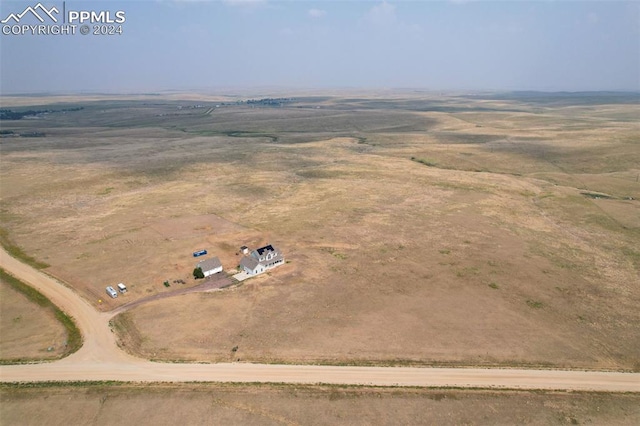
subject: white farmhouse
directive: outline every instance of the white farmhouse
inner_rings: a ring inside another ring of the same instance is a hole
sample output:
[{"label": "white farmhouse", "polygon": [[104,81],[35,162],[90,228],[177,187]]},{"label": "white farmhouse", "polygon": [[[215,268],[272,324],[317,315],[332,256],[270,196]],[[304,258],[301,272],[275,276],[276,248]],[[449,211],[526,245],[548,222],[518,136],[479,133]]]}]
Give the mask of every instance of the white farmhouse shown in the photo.
[{"label": "white farmhouse", "polygon": [[271,245],[267,245],[253,251],[250,256],[243,257],[240,263],[241,268],[249,275],[254,275],[262,273],[267,270],[284,264],[284,257],[280,251]]},{"label": "white farmhouse", "polygon": [[197,264],[197,267],[201,269],[205,278],[218,272],[222,272],[223,268],[220,261],[218,257],[214,257],[202,261]]}]

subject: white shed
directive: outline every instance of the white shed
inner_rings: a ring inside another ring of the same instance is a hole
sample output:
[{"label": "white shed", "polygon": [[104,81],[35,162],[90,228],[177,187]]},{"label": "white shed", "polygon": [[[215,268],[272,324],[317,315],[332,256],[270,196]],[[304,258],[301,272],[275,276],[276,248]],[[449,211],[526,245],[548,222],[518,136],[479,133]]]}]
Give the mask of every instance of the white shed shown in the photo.
[{"label": "white shed", "polygon": [[197,267],[201,268],[202,271],[205,277],[207,277],[216,273],[222,272],[223,268],[220,261],[217,257],[213,257],[202,261],[197,264]]}]

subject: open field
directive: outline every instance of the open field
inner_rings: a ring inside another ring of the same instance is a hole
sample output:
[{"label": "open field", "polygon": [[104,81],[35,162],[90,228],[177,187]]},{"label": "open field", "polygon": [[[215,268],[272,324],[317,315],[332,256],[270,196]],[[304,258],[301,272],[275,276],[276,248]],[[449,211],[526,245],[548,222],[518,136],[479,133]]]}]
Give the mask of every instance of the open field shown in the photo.
[{"label": "open field", "polygon": [[102,384],[44,385],[27,386],[3,385],[0,389],[3,423],[27,425],[54,424],[146,424],[169,425],[179,423],[195,424],[300,425],[343,424],[347,425],[422,424],[521,424],[555,425],[560,424],[635,425],[640,415],[640,397],[636,394],[621,394],[494,391],[476,391],[372,388],[364,387],[264,385],[223,385],[213,384],[157,385],[151,386],[126,384],[114,385]]},{"label": "open field", "polygon": [[110,320],[119,312],[99,313],[75,292],[52,277],[8,255],[0,248],[0,262],[4,268],[32,285],[76,318],[84,339],[82,348],[67,358],[53,363],[0,366],[0,381],[7,383],[39,383],[91,381],[96,382],[114,381],[143,382],[174,382],[191,383],[198,382],[237,383],[316,384],[440,388],[539,390],[603,392],[640,392],[640,374],[628,372],[497,368],[427,368],[423,367],[284,365],[249,363],[176,363],[154,362],[128,355],[120,348]]},{"label": "open field", "polygon": [[67,338],[67,333],[63,325],[57,321],[53,312],[48,309],[44,309],[10,286],[4,273],[0,275],[0,362],[6,362],[12,360],[56,359],[65,353],[65,345]]},{"label": "open field", "polygon": [[[163,280],[183,279],[192,286],[193,250],[206,247],[228,270],[238,265],[237,247],[271,242],[283,250],[290,263],[231,291],[187,295],[145,304],[117,318],[114,325],[127,349],[148,358],[172,360],[411,364],[526,365],[565,367],[640,370],[640,312],[640,190],[638,106],[637,98],[607,100],[501,99],[402,93],[384,98],[359,94],[351,98],[304,96],[278,107],[251,106],[226,99],[183,101],[174,99],[107,101],[78,99],[63,108],[83,106],[82,110],[44,114],[36,118],[2,122],[2,128],[18,133],[41,132],[43,137],[3,137],[0,217],[10,239],[30,255],[51,266],[45,270],[65,280],[100,309],[109,310],[135,299],[165,291]],[[105,300],[104,287],[124,281],[131,291],[115,300]]]}]

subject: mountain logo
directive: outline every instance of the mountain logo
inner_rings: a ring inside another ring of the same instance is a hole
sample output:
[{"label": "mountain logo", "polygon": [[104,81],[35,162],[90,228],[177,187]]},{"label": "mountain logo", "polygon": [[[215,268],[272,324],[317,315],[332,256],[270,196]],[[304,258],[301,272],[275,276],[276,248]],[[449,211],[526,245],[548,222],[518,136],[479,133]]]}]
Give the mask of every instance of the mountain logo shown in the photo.
[{"label": "mountain logo", "polygon": [[34,6],[28,6],[23,12],[18,14],[12,13],[3,20],[0,23],[5,24],[12,20],[16,23],[19,23],[22,18],[29,13],[30,13],[43,24],[46,21],[42,16],[47,17],[55,23],[58,23],[57,18],[53,15],[59,13],[59,10],[55,6],[49,9],[42,5],[42,3],[38,3]]}]

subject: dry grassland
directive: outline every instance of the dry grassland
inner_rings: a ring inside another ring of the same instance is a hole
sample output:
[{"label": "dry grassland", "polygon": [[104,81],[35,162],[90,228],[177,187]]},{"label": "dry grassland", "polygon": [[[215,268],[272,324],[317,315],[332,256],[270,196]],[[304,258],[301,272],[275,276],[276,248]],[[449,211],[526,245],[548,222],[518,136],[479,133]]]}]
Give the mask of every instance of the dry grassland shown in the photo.
[{"label": "dry grassland", "polygon": [[52,311],[43,309],[9,286],[5,281],[0,278],[0,361],[5,362],[12,360],[19,360],[23,361],[43,359],[52,359],[59,358],[65,351],[65,343],[67,336],[64,326],[57,321]]},{"label": "dry grassland", "polygon": [[[46,132],[46,138],[2,138],[2,220],[12,240],[103,310],[166,290],[163,280],[183,279],[193,286],[191,251],[203,248],[220,257],[226,270],[239,263],[238,247],[270,242],[282,249],[290,263],[232,290],[167,299],[140,306],[116,319],[116,327],[126,348],[140,355],[162,360],[414,364],[518,365],[640,370],[640,272],[640,158],[637,102],[597,103],[513,100],[397,94],[392,97],[300,97],[294,103],[274,108],[208,104],[202,109],[179,108],[176,100],[86,102],[82,111],[7,123],[3,128]],[[105,300],[104,287],[123,281],[131,291],[115,300]]]},{"label": "dry grassland", "polygon": [[38,387],[34,388],[9,386],[0,387],[3,423],[27,425],[56,424],[128,425],[135,424],[172,425],[176,424],[309,425],[349,425],[486,424],[505,425],[522,424],[555,425],[562,424],[635,425],[640,415],[640,398],[635,394],[562,393],[487,391],[428,390],[291,386],[197,385],[166,385],[140,386],[123,384],[114,386],[99,385]]}]

